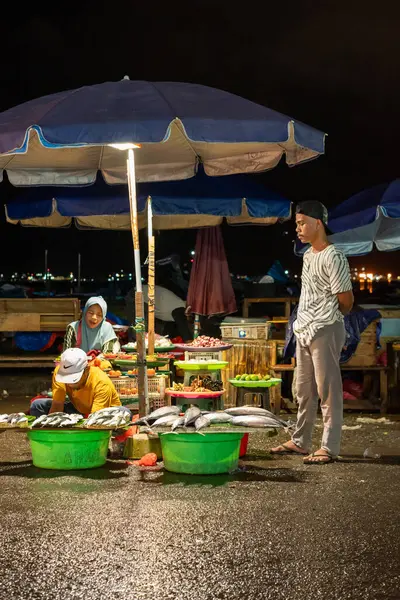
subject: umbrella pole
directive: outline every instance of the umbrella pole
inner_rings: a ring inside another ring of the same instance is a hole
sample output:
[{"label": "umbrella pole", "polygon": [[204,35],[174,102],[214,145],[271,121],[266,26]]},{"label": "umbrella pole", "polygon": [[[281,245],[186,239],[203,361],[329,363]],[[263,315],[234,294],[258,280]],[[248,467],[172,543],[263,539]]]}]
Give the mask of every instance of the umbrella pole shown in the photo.
[{"label": "umbrella pole", "polygon": [[136,194],[135,166],[133,149],[128,149],[127,169],[130,209],[131,230],[132,234],[134,250],[134,261],[136,282],[135,303],[135,326],[137,349],[138,383],[139,407],[139,416],[143,416],[149,413],[150,408],[149,405],[146,361],[145,334],[144,307],[142,288],[138,221]]},{"label": "umbrella pole", "polygon": [[151,197],[148,198],[148,351],[149,355],[154,355],[155,339],[155,239],[153,235],[152,216],[153,218],[151,202]]}]

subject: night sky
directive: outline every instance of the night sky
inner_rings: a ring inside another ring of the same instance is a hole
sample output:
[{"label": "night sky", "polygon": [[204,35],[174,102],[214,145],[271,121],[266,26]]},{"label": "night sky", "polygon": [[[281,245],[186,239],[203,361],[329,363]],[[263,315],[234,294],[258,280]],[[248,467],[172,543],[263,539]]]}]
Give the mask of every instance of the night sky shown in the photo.
[{"label": "night sky", "polygon": [[[33,98],[63,90],[122,78],[126,73],[132,79],[194,82],[227,90],[291,116],[328,133],[325,156],[306,164],[289,169],[284,163],[262,176],[266,184],[295,202],[304,199],[318,199],[331,207],[364,188],[399,177],[398,123],[400,55],[399,28],[400,8],[397,2],[338,1],[257,2],[235,3],[215,0],[176,2],[94,2],[87,0],[81,3],[53,3],[52,8],[41,9],[37,2],[29,14],[15,2],[2,17],[2,53],[0,111]],[[53,271],[74,270],[78,250],[83,253],[83,272],[87,275],[119,268],[131,270],[132,245],[129,232],[124,235],[108,232],[82,232],[75,229],[51,231],[43,229],[28,230],[6,224],[3,214],[0,221],[0,233],[2,244],[1,270],[36,270],[42,267],[44,248],[49,249],[49,265]],[[224,228],[224,236],[231,269],[246,272],[263,272],[275,257],[291,268],[301,268],[292,253],[293,228],[287,225],[265,228]],[[185,259],[194,244],[195,232],[188,232],[179,238],[171,231],[157,237],[159,257],[175,249]],[[375,254],[352,263],[395,269],[399,254]],[[0,190],[3,203],[12,191],[7,183]]]}]

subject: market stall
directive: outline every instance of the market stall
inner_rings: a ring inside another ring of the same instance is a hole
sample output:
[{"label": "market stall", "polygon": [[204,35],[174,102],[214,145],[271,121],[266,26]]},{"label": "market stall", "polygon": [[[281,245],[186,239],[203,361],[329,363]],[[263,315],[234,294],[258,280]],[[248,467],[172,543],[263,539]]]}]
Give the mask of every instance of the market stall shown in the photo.
[{"label": "market stall", "polygon": [[199,161],[203,164],[207,174],[213,176],[247,172],[264,171],[277,165],[285,153],[289,164],[295,164],[315,158],[324,152],[324,134],[290,118],[228,93],[193,84],[132,82],[127,77],[121,82],[98,85],[60,93],[28,102],[0,114],[0,169],[6,169],[11,184],[24,186],[51,185],[88,185],[95,181],[98,169],[109,183],[128,183],[130,224],[134,249],[136,285],[135,311],[136,317],[138,388],[140,414],[145,415],[149,411],[140,262],[136,181],[185,179],[195,175]]}]

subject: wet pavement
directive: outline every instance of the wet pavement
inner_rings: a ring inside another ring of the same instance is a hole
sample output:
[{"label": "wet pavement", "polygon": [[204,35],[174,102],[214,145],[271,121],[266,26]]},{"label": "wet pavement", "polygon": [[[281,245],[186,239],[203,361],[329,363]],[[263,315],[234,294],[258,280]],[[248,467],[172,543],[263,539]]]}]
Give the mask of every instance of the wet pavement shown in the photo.
[{"label": "wet pavement", "polygon": [[[109,461],[104,468],[70,473],[39,470],[32,466],[29,446],[24,433],[8,432],[0,433],[0,568],[1,576],[0,597],[36,600],[70,599],[185,600],[243,599],[304,600],[323,598],[327,600],[367,600],[400,599],[400,477],[400,421],[394,424],[362,424],[360,429],[346,429],[343,433],[342,461],[327,466],[304,466],[300,457],[268,458],[267,449],[285,439],[284,434],[270,440],[257,433],[250,436],[249,455],[237,473],[224,476],[185,476],[164,472],[144,473],[122,461]],[[381,458],[363,459],[363,452],[368,447]],[[346,427],[357,426],[356,416],[346,418]],[[322,432],[318,421],[316,440]]]}]

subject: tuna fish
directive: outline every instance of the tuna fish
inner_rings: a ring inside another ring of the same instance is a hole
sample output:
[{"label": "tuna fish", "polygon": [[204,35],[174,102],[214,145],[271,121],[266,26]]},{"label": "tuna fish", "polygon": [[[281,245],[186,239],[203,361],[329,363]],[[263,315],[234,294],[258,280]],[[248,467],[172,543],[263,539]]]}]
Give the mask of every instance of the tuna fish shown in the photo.
[{"label": "tuna fish", "polygon": [[284,426],[274,419],[260,415],[243,415],[239,416],[234,416],[231,423],[233,425],[245,427],[273,428],[281,428]]},{"label": "tuna fish", "polygon": [[147,421],[155,421],[160,418],[169,415],[173,415],[178,416],[181,411],[181,406],[167,406],[157,409],[148,415],[143,418]]},{"label": "tuna fish", "polygon": [[206,419],[208,419],[210,423],[211,424],[226,423],[232,421],[233,417],[225,412],[221,411],[222,412],[211,412],[207,414],[204,415]]},{"label": "tuna fish", "polygon": [[172,424],[171,431],[175,431],[175,430],[184,426],[184,417],[179,417],[175,419],[175,420]]},{"label": "tuna fish", "polygon": [[156,420],[151,426],[152,428],[155,427],[161,426],[166,427],[173,425],[177,419],[177,418],[176,414],[169,414],[171,415],[166,415]]},{"label": "tuna fish", "polygon": [[243,406],[239,407],[236,407],[224,410],[226,413],[232,416],[251,416],[249,415],[260,416],[268,417],[274,419],[283,426],[287,426],[287,423],[274,414],[269,410],[257,407],[249,406]]},{"label": "tuna fish", "polygon": [[190,408],[186,410],[184,417],[184,425],[187,426],[193,423],[201,414],[201,413],[200,409],[196,406],[191,406]]},{"label": "tuna fish", "polygon": [[194,424],[196,431],[200,431],[200,430],[210,426],[210,422],[209,419],[206,418],[206,415],[201,415],[195,420]]}]

